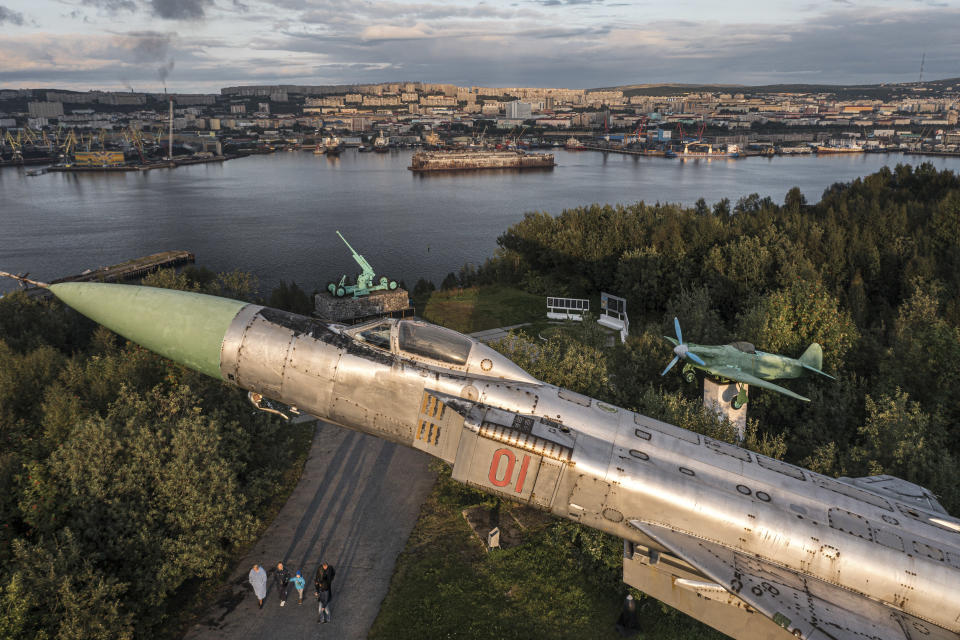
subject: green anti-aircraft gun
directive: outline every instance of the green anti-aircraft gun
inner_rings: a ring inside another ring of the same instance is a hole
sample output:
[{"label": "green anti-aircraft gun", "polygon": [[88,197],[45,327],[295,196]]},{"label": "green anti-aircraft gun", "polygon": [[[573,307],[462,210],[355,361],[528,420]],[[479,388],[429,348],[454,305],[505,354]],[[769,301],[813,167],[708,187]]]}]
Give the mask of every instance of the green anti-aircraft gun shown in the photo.
[{"label": "green anti-aircraft gun", "polygon": [[346,284],[347,275],[343,275],[338,283],[330,282],[327,287],[328,291],[336,297],[343,297],[350,293],[355,298],[367,295],[374,291],[387,290],[395,290],[398,286],[396,281],[390,280],[385,276],[380,278],[378,283],[374,285],[375,279],[375,271],[362,255],[358,254],[338,230],[336,233],[352,252],[354,260],[360,265],[362,272],[356,276],[356,284],[352,285]]},{"label": "green anti-aircraft gun", "polygon": [[664,336],[674,347],[674,357],[661,375],[665,375],[679,360],[686,360],[681,373],[687,382],[695,381],[695,370],[699,369],[718,379],[738,382],[739,392],[732,402],[734,409],[738,409],[747,402],[745,385],[752,385],[771,390],[805,402],[810,399],[769,381],[776,379],[789,379],[812,373],[831,379],[836,379],[822,371],[822,350],[819,344],[813,342],[798,359],[758,351],[752,344],[745,342],[736,342],[726,345],[700,345],[683,342],[679,321],[675,317],[674,322],[676,338]]}]

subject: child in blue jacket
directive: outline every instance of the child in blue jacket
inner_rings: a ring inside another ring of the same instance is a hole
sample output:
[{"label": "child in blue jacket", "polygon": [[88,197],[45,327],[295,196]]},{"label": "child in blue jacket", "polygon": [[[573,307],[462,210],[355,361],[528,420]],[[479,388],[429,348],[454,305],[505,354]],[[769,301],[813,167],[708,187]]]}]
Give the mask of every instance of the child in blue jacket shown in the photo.
[{"label": "child in blue jacket", "polygon": [[295,576],[292,581],[294,585],[298,592],[299,596],[298,604],[302,604],[303,594],[303,590],[305,586],[305,581],[300,570],[298,570]]}]

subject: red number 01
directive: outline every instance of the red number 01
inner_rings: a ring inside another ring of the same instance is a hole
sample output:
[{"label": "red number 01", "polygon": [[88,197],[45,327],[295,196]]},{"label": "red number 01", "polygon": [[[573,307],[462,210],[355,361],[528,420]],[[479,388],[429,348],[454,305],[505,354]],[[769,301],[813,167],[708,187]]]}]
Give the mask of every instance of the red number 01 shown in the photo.
[{"label": "red number 01", "polygon": [[[488,478],[493,485],[499,487],[505,487],[511,483],[516,458],[511,450],[505,448],[501,448],[494,452],[489,471]],[[523,487],[529,464],[530,459],[530,455],[523,455],[515,489],[515,493],[522,493]],[[497,473],[499,469],[501,459],[505,457],[507,460],[507,466],[502,480],[497,478]]]}]

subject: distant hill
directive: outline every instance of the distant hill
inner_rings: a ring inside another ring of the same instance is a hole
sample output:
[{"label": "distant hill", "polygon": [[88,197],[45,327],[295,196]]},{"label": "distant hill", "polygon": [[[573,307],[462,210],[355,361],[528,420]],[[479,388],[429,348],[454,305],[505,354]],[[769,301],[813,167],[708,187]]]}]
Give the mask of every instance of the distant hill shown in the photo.
[{"label": "distant hill", "polygon": [[760,94],[787,93],[821,93],[832,94],[842,99],[868,98],[873,99],[887,99],[903,95],[926,91],[933,93],[940,93],[946,91],[960,91],[960,77],[926,81],[922,83],[893,83],[854,85],[808,84],[777,84],[756,86],[731,84],[692,84],[670,83],[633,84],[602,88],[608,90],[622,90],[625,96],[670,96],[681,95],[693,92]]}]

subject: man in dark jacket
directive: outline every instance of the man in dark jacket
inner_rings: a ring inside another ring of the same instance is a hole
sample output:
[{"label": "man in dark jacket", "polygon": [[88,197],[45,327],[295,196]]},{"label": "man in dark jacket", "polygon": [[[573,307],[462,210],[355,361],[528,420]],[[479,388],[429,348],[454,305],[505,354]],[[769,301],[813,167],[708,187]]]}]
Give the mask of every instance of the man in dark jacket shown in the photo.
[{"label": "man in dark jacket", "polygon": [[335,570],[325,560],[317,570],[315,577],[315,594],[319,601],[319,613],[318,622],[330,622],[330,615],[329,604],[332,599],[332,582],[335,576]]},{"label": "man in dark jacket", "polygon": [[278,562],[274,577],[274,583],[278,590],[280,599],[280,607],[284,606],[288,595],[289,573],[285,568],[282,562]]}]

